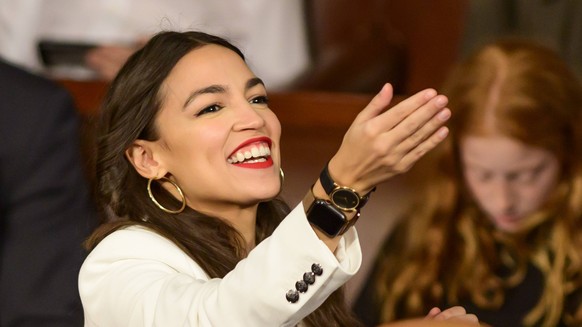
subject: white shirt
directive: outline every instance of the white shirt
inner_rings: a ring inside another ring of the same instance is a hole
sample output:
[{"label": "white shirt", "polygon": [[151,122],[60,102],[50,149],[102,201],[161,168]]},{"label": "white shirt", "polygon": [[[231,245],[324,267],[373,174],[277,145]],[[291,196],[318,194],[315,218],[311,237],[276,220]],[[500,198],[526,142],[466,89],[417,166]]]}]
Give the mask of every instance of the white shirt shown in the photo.
[{"label": "white shirt", "polygon": [[35,48],[39,39],[46,39],[104,44],[128,44],[162,30],[176,30],[180,31],[194,29],[225,37],[239,47],[246,56],[250,67],[272,89],[282,89],[307,68],[309,60],[302,1],[296,0],[103,0],[0,0],[0,56],[16,64],[34,71],[41,71],[42,67]]}]

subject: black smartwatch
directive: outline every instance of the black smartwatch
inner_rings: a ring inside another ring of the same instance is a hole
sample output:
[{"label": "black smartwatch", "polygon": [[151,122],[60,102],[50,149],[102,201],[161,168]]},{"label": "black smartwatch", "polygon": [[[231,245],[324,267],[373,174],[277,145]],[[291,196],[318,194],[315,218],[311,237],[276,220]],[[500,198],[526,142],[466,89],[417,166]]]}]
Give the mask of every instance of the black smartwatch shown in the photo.
[{"label": "black smartwatch", "polygon": [[307,218],[310,224],[314,226],[328,236],[332,238],[345,233],[350,227],[356,223],[360,215],[359,212],[353,218],[348,220],[345,213],[330,202],[326,200],[313,198],[311,190],[304,199],[304,206],[310,205],[309,206],[306,212]]},{"label": "black smartwatch", "polygon": [[345,186],[341,186],[335,183],[331,177],[328,170],[328,164],[326,164],[319,177],[323,188],[328,195],[333,205],[344,211],[351,212],[360,210],[368,201],[371,193],[375,190],[375,188],[364,196],[362,197],[353,189]]}]

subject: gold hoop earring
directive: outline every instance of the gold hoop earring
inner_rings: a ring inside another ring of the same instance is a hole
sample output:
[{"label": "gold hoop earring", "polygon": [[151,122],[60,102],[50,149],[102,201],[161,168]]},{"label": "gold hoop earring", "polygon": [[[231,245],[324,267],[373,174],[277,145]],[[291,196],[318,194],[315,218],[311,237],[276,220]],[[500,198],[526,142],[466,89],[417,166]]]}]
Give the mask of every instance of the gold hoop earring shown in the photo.
[{"label": "gold hoop earring", "polygon": [[163,180],[168,182],[174,186],[178,192],[181,198],[181,207],[177,210],[171,210],[166,208],[159,203],[155,198],[152,192],[151,188],[151,184],[153,180],[156,180],[154,178],[150,178],[148,181],[147,188],[148,194],[150,198],[156,206],[165,212],[172,214],[177,214],[182,212],[185,208],[186,204],[186,200],[181,189],[177,184],[177,183],[166,177],[162,177],[158,180]]},{"label": "gold hoop earring", "polygon": [[285,175],[283,170],[282,169],[281,167],[280,170],[280,178],[281,188],[285,179]]}]

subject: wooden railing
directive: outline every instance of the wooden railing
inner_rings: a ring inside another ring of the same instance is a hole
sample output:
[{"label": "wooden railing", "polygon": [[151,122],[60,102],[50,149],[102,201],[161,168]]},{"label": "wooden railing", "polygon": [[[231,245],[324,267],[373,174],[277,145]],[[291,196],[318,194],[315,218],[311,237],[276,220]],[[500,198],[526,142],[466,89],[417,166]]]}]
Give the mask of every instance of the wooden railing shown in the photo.
[{"label": "wooden railing", "polygon": [[91,116],[97,113],[107,89],[109,85],[106,81],[83,81],[60,79],[56,81],[65,87],[71,94],[75,102],[76,107],[82,115]]}]

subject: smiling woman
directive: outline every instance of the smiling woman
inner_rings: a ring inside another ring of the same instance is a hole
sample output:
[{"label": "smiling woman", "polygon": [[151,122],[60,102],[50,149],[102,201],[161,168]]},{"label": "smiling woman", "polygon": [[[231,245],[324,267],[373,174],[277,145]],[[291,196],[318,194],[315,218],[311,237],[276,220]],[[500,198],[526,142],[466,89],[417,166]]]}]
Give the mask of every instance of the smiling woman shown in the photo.
[{"label": "smiling woman", "polygon": [[[99,129],[96,170],[98,191],[103,209],[111,214],[87,242],[90,253],[80,272],[79,282],[87,326],[294,326],[357,326],[344,304],[340,287],[360,268],[361,254],[357,233],[353,227],[364,199],[376,185],[408,169],[425,153],[433,148],[447,136],[447,128],[443,126],[450,116],[446,98],[431,89],[424,90],[385,111],[392,98],[392,88],[387,84],[358,115],[344,137],[343,143],[324,169],[326,181],[332,180],[332,188],[341,188],[363,200],[355,208],[338,208],[330,200],[327,192],[318,179],[293,211],[277,197],[281,190],[280,123],[269,105],[265,85],[248,67],[241,52],[224,39],[198,32],[164,32],[154,37],[130,58],[112,84],[104,102]],[[465,317],[464,311],[454,310],[455,315]]]}]

